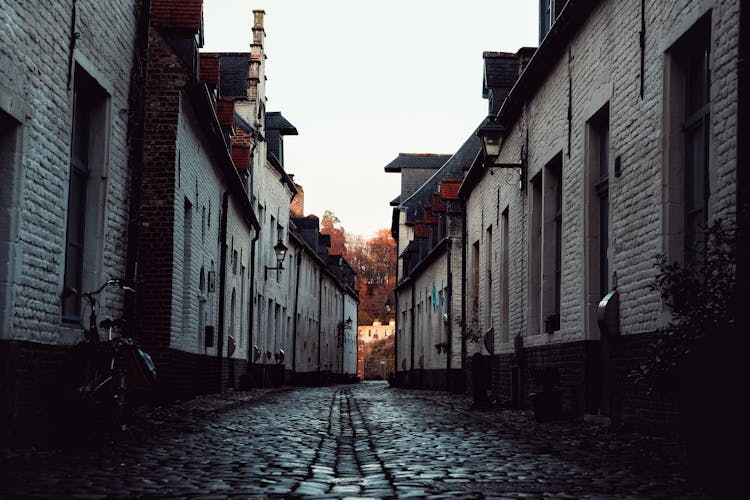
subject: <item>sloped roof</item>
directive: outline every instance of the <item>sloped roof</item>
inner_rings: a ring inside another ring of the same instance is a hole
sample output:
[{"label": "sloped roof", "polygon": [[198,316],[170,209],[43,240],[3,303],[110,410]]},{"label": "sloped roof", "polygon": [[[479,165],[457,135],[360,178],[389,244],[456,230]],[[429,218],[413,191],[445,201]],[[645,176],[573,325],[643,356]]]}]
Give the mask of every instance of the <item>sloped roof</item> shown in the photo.
[{"label": "sloped roof", "polygon": [[478,126],[455,154],[414,193],[408,198],[400,203],[400,208],[407,212],[407,223],[412,223],[422,218],[425,205],[432,205],[432,196],[437,190],[439,182],[446,179],[461,179],[473,163],[481,149],[481,141],[477,135]]},{"label": "sloped roof", "polygon": [[398,173],[403,169],[438,169],[450,159],[452,155],[438,154],[426,154],[404,153],[399,153],[398,157],[385,166],[385,171]]},{"label": "sloped roof", "polygon": [[298,131],[287,119],[282,116],[280,112],[266,112],[266,121],[265,125],[267,130],[278,130],[281,135],[298,135]]},{"label": "sloped roof", "polygon": [[221,60],[220,65],[220,93],[221,97],[233,99],[247,99],[249,64],[249,53],[222,53],[220,56]]}]

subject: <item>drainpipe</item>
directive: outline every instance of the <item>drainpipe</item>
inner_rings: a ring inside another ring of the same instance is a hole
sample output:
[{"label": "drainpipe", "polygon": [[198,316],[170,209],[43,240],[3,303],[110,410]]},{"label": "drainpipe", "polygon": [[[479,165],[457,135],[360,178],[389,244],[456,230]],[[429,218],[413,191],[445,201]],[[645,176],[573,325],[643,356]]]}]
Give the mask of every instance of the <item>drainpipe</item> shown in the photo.
[{"label": "drainpipe", "polygon": [[318,339],[317,346],[318,350],[317,361],[317,372],[318,384],[320,384],[321,378],[321,350],[322,328],[322,289],[323,273],[323,269],[320,270],[319,285],[319,300],[318,323]]},{"label": "drainpipe", "polygon": [[222,215],[220,223],[220,259],[219,268],[220,272],[219,279],[219,313],[217,339],[217,352],[218,392],[222,392],[223,351],[225,312],[226,263],[227,256],[226,245],[228,218],[228,203],[230,191],[225,191],[222,197]]},{"label": "drainpipe", "polygon": [[300,248],[296,256],[296,280],[295,301],[293,321],[293,330],[292,353],[292,380],[296,380],[296,360],[297,338],[297,328],[298,304],[300,284],[300,271],[302,259],[302,249]]},{"label": "drainpipe", "polygon": [[[256,244],[260,235],[260,227],[255,229],[255,234],[251,242],[251,261],[250,276],[251,278],[249,287],[250,303],[253,304],[255,299],[254,293],[256,258],[255,260],[256,250]],[[253,340],[254,332],[254,326],[255,306],[251,306],[250,309],[248,329],[248,335],[249,339],[248,344],[248,375],[252,374],[251,366],[254,362],[254,344]]]},{"label": "drainpipe", "polygon": [[448,240],[447,259],[447,280],[446,307],[448,320],[447,322],[446,335],[447,347],[446,376],[446,390],[451,391],[451,369],[452,347],[452,312],[451,308],[452,286],[452,271],[451,267],[452,245],[452,240],[449,236]]},{"label": "drainpipe", "polygon": [[467,347],[466,342],[467,315],[466,292],[466,271],[467,249],[467,239],[468,235],[467,228],[467,222],[465,200],[461,198],[462,241],[461,280],[461,307],[462,313],[461,336],[461,368],[465,376],[466,354]]},{"label": "drainpipe", "polygon": [[415,317],[415,289],[416,281],[412,278],[411,295],[411,314],[410,312],[411,324],[410,326],[411,330],[411,364],[412,378],[414,375],[415,364],[414,361],[415,337],[415,323],[414,325]]},{"label": "drainpipe", "polygon": [[345,325],[345,290],[342,289],[342,307],[341,334],[341,370],[342,382],[344,377],[344,343],[345,337],[344,339]]},{"label": "drainpipe", "polygon": [[[255,234],[251,242],[251,248],[250,271],[249,275],[251,278],[249,288],[250,303],[254,304],[255,299],[254,288],[255,290],[256,248],[256,244],[260,236],[260,223],[255,226]],[[254,321],[256,305],[251,305],[249,314],[248,335],[248,354],[247,373],[249,377],[252,373],[251,366],[254,362],[254,344],[253,340],[254,334]],[[254,180],[254,174],[251,170],[250,177],[250,188],[249,195],[252,201]],[[255,141],[251,147],[250,156],[251,162],[257,145]]]},{"label": "drainpipe", "polygon": [[[145,125],[145,101],[148,60],[148,35],[150,23],[150,0],[144,0],[140,3],[136,3],[137,32],[135,38],[135,48],[130,83],[128,128],[129,160],[131,179],[130,199],[125,277],[133,280],[137,280],[139,218],[143,162],[143,141]],[[126,320],[126,327],[130,336],[134,335],[139,325],[136,324],[136,297],[131,294],[124,294],[124,316]]]}]

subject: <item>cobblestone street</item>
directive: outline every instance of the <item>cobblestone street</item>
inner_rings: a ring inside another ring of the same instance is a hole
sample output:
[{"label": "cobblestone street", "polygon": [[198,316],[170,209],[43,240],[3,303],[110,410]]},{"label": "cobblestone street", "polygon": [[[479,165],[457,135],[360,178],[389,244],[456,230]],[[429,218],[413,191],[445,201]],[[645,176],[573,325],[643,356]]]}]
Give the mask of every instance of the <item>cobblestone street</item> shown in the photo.
[{"label": "cobblestone street", "polygon": [[[155,411],[119,443],[85,450],[4,451],[0,468],[0,497],[98,498],[111,497],[239,498],[303,496],[329,497],[598,498],[701,498],[667,465],[656,466],[645,445],[631,440],[629,449],[592,445],[581,432],[570,430],[585,424],[547,424],[523,431],[527,426],[511,425],[510,417],[494,412],[468,412],[467,397],[393,389],[379,381],[359,385],[258,391],[247,396],[235,392],[234,400],[208,399]],[[217,400],[225,403],[211,410]]]}]

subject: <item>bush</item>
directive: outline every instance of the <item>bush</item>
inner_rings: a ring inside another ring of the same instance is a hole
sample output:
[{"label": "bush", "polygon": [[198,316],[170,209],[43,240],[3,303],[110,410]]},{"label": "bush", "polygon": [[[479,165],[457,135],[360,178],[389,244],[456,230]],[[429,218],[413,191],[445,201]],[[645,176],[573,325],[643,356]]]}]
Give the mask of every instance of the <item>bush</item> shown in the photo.
[{"label": "bush", "polygon": [[663,254],[657,258],[658,274],[651,288],[658,291],[671,312],[672,320],[656,332],[656,339],[651,348],[651,355],[632,375],[636,382],[646,385],[647,392],[676,389],[679,378],[686,368],[686,364],[696,352],[714,352],[721,346],[731,345],[728,337],[736,331],[736,316],[733,304],[736,287],[736,238],[734,229],[719,219],[711,226],[706,229],[705,250],[696,263],[682,264],[675,262],[669,264]]}]

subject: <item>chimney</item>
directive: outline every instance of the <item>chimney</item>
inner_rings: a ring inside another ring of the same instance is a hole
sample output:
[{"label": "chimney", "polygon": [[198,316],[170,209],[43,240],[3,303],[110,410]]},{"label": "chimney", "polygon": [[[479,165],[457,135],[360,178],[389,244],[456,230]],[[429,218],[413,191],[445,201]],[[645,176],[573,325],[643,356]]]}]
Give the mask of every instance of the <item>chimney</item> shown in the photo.
[{"label": "chimney", "polygon": [[250,46],[249,72],[248,79],[248,97],[254,112],[254,120],[247,120],[253,125],[262,130],[264,123],[262,110],[265,106],[265,58],[264,47],[265,37],[264,22],[265,10],[253,10],[252,42]]},{"label": "chimney", "polygon": [[304,191],[301,185],[293,181],[295,188],[297,192],[291,202],[290,207],[290,211],[293,217],[297,217],[299,218],[304,217]]}]

